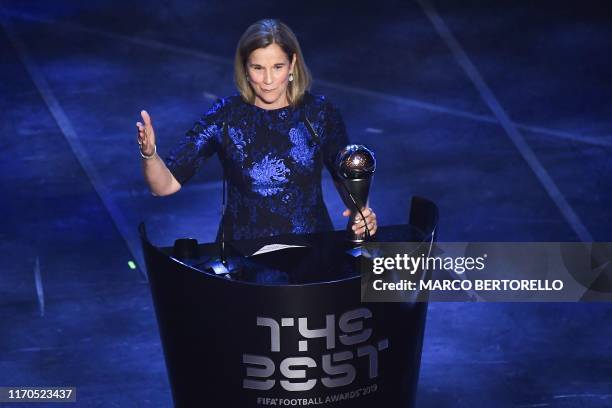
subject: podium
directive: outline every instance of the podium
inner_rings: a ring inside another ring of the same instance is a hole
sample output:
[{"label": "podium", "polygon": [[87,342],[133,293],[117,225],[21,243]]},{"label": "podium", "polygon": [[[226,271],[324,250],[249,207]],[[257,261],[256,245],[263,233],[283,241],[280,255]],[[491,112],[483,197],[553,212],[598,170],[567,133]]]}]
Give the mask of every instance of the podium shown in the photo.
[{"label": "podium", "polygon": [[[221,276],[201,270],[205,261],[218,255],[219,244],[199,244],[188,255],[171,247],[157,247],[148,240],[145,228],[142,223],[139,228],[174,404],[178,407],[241,407],[286,406],[351,407],[412,407],[415,400],[426,315],[427,303],[361,303],[358,258],[350,254],[345,231],[311,234],[278,236],[245,241],[236,241],[227,245],[229,259],[239,264],[241,271],[233,276]],[[435,206],[425,207],[426,213],[414,213],[417,205],[413,199],[410,225],[380,227],[375,238],[381,242],[420,241],[433,239],[437,217]],[[289,248],[252,256],[257,249],[274,244],[294,245]]]}]

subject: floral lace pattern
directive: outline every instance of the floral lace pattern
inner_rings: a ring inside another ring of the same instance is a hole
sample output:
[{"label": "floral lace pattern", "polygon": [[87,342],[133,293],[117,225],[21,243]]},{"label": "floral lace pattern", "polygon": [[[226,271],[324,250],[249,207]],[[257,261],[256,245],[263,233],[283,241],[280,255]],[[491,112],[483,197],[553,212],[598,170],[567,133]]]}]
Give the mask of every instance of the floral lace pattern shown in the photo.
[{"label": "floral lace pattern", "polygon": [[294,146],[290,149],[290,154],[294,161],[295,161],[303,166],[312,166],[314,151],[314,147],[309,146],[309,136],[308,131],[304,125],[301,123],[296,127],[289,130],[289,138]]},{"label": "floral lace pattern", "polygon": [[253,164],[253,165],[249,172],[250,175],[253,180],[253,190],[263,196],[268,196],[276,194],[282,191],[282,185],[288,182],[287,175],[290,174],[290,170],[285,165],[282,159],[274,158],[270,158],[270,154],[267,154],[261,162]]},{"label": "floral lace pattern", "polygon": [[[228,239],[243,239],[289,233],[304,233],[329,230],[333,227],[323,200],[321,185],[321,174],[323,166],[333,173],[333,163],[337,152],[349,142],[341,115],[325,97],[307,94],[298,106],[271,110],[265,110],[245,102],[240,96],[235,95],[216,101],[211,108],[187,133],[180,143],[166,159],[166,165],[181,185],[191,179],[205,160],[216,153],[222,163],[228,182],[228,196],[225,228]],[[304,117],[309,119],[317,135],[311,134],[304,123]],[[227,124],[227,139],[223,134],[223,124]]]}]

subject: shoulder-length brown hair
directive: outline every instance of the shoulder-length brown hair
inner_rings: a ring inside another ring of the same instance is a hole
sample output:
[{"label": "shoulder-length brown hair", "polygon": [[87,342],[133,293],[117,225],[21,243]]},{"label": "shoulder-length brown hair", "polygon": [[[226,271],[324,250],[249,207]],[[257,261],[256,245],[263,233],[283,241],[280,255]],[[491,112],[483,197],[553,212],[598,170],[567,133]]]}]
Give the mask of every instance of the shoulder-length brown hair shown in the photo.
[{"label": "shoulder-length brown hair", "polygon": [[287,25],[276,19],[265,19],[257,22],[248,27],[241,37],[236,50],[234,64],[234,81],[243,99],[252,104],[255,100],[255,94],[247,80],[247,70],[246,65],[248,58],[253,51],[260,48],[264,48],[273,43],[277,44],[285,52],[290,63],[294,53],[296,57],[296,62],[293,71],[293,81],[289,82],[287,89],[287,98],[290,105],[294,106],[298,104],[307,90],[309,90],[312,81],[310,73],[305,63],[298,40],[293,32]]}]

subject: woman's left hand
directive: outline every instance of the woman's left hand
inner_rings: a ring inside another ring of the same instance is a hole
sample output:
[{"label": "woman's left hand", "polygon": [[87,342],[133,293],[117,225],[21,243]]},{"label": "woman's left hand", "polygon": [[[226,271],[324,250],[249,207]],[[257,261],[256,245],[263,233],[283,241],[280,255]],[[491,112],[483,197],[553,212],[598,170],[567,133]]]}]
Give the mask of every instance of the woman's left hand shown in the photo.
[{"label": "woman's left hand", "polygon": [[[366,220],[366,222],[363,221],[360,214],[357,214],[355,221],[355,223],[352,227],[353,231],[357,234],[361,234],[365,233],[366,224],[369,231],[370,236],[372,236],[376,233],[377,229],[377,224],[376,215],[371,208],[363,208],[362,213]],[[351,216],[352,212],[350,209],[346,209],[342,214],[343,216],[347,217]]]}]

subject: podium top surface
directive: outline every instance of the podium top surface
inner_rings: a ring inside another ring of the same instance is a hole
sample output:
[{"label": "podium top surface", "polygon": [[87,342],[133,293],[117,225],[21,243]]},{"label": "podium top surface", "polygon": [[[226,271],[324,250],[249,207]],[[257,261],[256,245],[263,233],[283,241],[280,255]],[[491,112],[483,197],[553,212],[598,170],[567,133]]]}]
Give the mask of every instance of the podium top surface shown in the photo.
[{"label": "podium top surface", "polygon": [[[291,234],[236,241],[225,242],[226,260],[233,272],[227,276],[216,275],[221,279],[226,279],[263,285],[294,285],[317,284],[355,278],[359,278],[359,246],[348,241],[345,230],[308,234]],[[173,247],[157,248],[167,255],[206,274],[214,275],[210,262],[219,261],[220,247],[219,242],[196,245],[191,239],[193,250],[189,255],[176,249],[182,240],[184,244],[185,239],[178,239]],[[408,224],[380,227],[370,242],[421,242],[428,239],[423,232]]]}]

